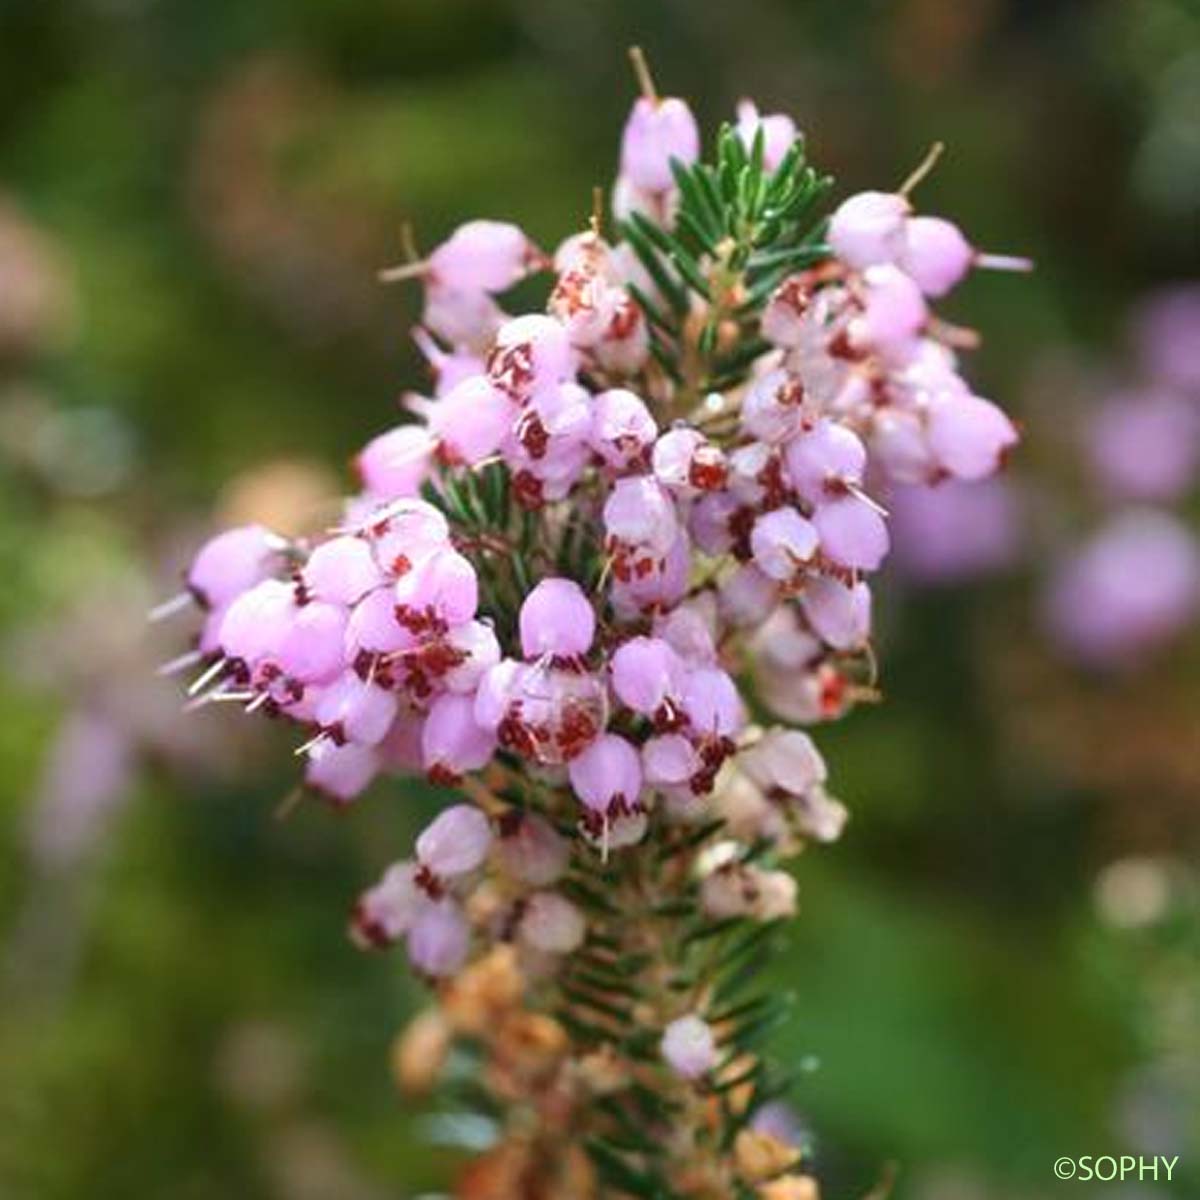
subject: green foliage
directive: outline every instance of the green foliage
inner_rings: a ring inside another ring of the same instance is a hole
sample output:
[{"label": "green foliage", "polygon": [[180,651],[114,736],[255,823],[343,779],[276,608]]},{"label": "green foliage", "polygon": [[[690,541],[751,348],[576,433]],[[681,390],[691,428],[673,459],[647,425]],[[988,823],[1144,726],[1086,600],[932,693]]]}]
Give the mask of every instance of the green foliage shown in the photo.
[{"label": "green foliage", "polygon": [[[821,242],[824,224],[813,215],[833,182],[807,164],[802,139],[792,146],[773,172],[764,167],[761,127],[749,151],[733,128],[727,125],[719,132],[714,163],[671,164],[680,195],[674,230],[669,232],[636,211],[620,227],[662,297],[660,304],[635,287],[632,291],[648,318],[653,356],[666,373],[698,397],[707,391],[729,387],[743,379],[751,363],[768,348],[757,332],[757,317],[769,295],[787,275],[827,258],[828,250]],[[699,368],[691,368],[688,321],[699,305],[704,317],[694,344]]]}]

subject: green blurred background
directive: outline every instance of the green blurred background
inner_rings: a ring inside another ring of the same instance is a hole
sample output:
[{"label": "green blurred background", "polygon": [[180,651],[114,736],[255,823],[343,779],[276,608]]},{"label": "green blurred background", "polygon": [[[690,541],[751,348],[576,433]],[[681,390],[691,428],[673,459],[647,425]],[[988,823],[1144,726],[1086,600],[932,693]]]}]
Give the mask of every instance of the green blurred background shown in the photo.
[{"label": "green blurred background", "polygon": [[[320,509],[357,445],[391,421],[398,392],[420,380],[407,335],[417,296],[375,286],[372,270],[398,256],[400,221],[411,218],[424,248],[471,216],[513,218],[549,247],[584,222],[593,185],[608,182],[632,89],[624,50],[642,43],[665,90],[690,96],[710,131],[744,93],[797,116],[814,158],[847,189],[896,185],[936,137],[950,149],[920,197],[990,247],[1035,255],[1034,278],[976,277],[950,303],[950,315],[987,331],[972,377],[1028,423],[1027,471],[1054,457],[1033,436],[1056,425],[1058,395],[1029,381],[1061,351],[1116,360],[1128,306],[1161,283],[1200,276],[1200,7],[1192,0],[591,0],[6,0],[0,6],[0,743],[0,1198],[354,1200],[436,1193],[475,1128],[399,1099],[389,1078],[388,1041],[420,999],[399,958],[363,958],[342,937],[346,909],[362,883],[405,850],[434,799],[422,789],[382,788],[345,817],[303,804],[285,824],[271,818],[295,774],[286,739],[178,711],[177,693],[152,675],[178,632],[147,634],[141,616],[212,519],[258,514],[298,525]],[[895,583],[881,613],[886,704],[823,734],[839,791],[855,816],[845,840],[800,862],[802,914],[778,977],[797,994],[796,1018],[775,1049],[804,1070],[794,1101],[817,1137],[828,1197],[860,1197],[893,1159],[903,1200],[1200,1194],[1200,907],[1193,864],[1200,835],[1200,658],[1194,637],[1136,677],[1100,681],[1066,669],[1039,642],[1025,572],[981,585],[923,592]],[[1174,1188],[1055,1183],[1059,1155],[1180,1154]]]}]

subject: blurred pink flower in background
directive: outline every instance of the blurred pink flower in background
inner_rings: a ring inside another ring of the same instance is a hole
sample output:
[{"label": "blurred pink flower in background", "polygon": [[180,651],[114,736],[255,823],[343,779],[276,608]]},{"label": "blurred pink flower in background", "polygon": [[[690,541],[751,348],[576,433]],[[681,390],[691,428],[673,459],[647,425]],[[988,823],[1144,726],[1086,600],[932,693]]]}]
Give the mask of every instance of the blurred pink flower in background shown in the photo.
[{"label": "blurred pink flower in background", "polygon": [[1046,628],[1065,650],[1088,665],[1107,667],[1138,667],[1143,656],[1159,648],[1194,620],[1200,607],[1200,549],[1194,536],[1172,515],[1152,510],[1133,509],[1120,513],[1063,560],[1050,577],[1044,608]]},{"label": "blurred pink flower in background", "polygon": [[1158,382],[1183,390],[1200,392],[1200,283],[1186,283],[1155,293],[1140,305],[1133,318],[1132,328],[1141,368]]},{"label": "blurred pink flower in background", "polygon": [[915,583],[932,585],[959,583],[1012,568],[1020,558],[1023,535],[1022,507],[1016,486],[1008,477],[996,477],[979,483],[948,482],[933,488],[914,486],[896,488],[888,495],[894,560],[898,573]]}]

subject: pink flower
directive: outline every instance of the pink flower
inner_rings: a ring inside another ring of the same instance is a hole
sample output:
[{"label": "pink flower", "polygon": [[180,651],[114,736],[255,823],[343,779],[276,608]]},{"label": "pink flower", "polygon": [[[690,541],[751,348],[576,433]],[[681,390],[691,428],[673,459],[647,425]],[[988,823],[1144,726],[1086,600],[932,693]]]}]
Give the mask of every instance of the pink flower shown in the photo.
[{"label": "pink flower", "polygon": [[997,406],[984,399],[970,395],[954,396],[943,395],[930,399],[928,429],[929,446],[935,459],[944,470],[957,478],[973,481],[981,479],[997,470],[1006,451],[1016,444],[1018,437],[1012,423]]},{"label": "pink flower", "polygon": [[380,766],[378,755],[370,747],[351,744],[337,745],[329,740],[316,742],[309,750],[305,778],[306,783],[338,804],[348,803],[366,790],[378,773]]},{"label": "pink flower", "polygon": [[555,658],[580,658],[590,650],[595,632],[595,615],[592,605],[578,584],[566,579],[550,578],[542,581],[531,591],[522,604],[519,620],[522,651],[527,659],[536,659],[548,655]]},{"label": "pink flower", "polygon": [[656,638],[634,637],[623,643],[615,652],[611,661],[611,673],[613,690],[622,703],[635,712],[647,716],[652,716],[660,711],[669,698],[677,692],[684,674],[684,666],[674,649],[665,641]]},{"label": "pink flower", "polygon": [[347,606],[352,605],[383,582],[383,577],[368,542],[358,536],[336,536],[318,545],[313,551],[303,569],[303,579],[306,587],[316,599]]},{"label": "pink flower", "polygon": [[464,380],[434,404],[430,415],[429,429],[437,438],[440,456],[447,462],[474,465],[495,454],[511,427],[517,413],[510,399],[483,376],[476,376]]},{"label": "pink flower", "polygon": [[451,786],[467,773],[482,769],[491,759],[496,747],[495,734],[477,724],[474,717],[474,702],[472,697],[447,692],[434,700],[422,730],[421,744],[423,764],[431,780]]},{"label": "pink flower", "polygon": [[788,151],[798,138],[798,130],[792,118],[782,113],[761,116],[754,102],[744,98],[738,104],[736,130],[748,153],[752,148],[756,137],[761,130],[763,141],[763,164],[767,171],[775,171]]},{"label": "pink flower", "polygon": [[830,219],[827,239],[836,256],[855,270],[863,270],[876,264],[895,262],[903,249],[907,219],[911,209],[907,198],[898,194],[869,191],[854,195],[841,203]]},{"label": "pink flower", "polygon": [[852,495],[823,504],[814,514],[813,521],[820,538],[821,549],[825,556],[840,566],[854,570],[875,570],[880,566],[889,549],[889,539],[885,522],[877,510],[857,496]]},{"label": "pink flower", "polygon": [[416,496],[429,471],[434,442],[428,430],[421,425],[408,424],[399,426],[375,438],[365,446],[356,459],[356,467],[365,489],[379,500],[390,500],[402,497]]},{"label": "pink flower", "polygon": [[569,769],[570,782],[575,794],[586,807],[600,813],[637,806],[642,784],[642,773],[638,753],[628,741],[618,735],[606,733],[602,735],[571,762]]},{"label": "pink flower", "polygon": [[492,831],[486,815],[469,804],[459,804],[442,811],[417,839],[416,853],[419,863],[441,879],[448,879],[472,872],[483,864],[492,843]]},{"label": "pink flower", "polygon": [[204,607],[219,608],[226,606],[243,593],[269,577],[275,566],[280,540],[261,525],[248,525],[225,531],[208,541],[197,554],[187,573],[187,587]]},{"label": "pink flower", "polygon": [[700,145],[699,131],[694,117],[684,101],[673,97],[664,99],[641,97],[635,103],[625,126],[622,138],[620,168],[622,175],[636,188],[651,192],[664,192],[674,187],[674,181],[670,166],[672,158],[687,166],[698,158]]},{"label": "pink flower", "polygon": [[664,1059],[675,1073],[688,1080],[698,1080],[714,1068],[717,1061],[716,1043],[712,1030],[704,1020],[695,1014],[689,1014],[673,1021],[666,1027],[661,1040],[661,1051]]},{"label": "pink flower", "polygon": [[445,897],[422,907],[408,932],[406,945],[410,961],[417,971],[434,978],[443,978],[457,972],[467,959],[470,943],[470,930],[459,904],[453,898]]},{"label": "pink flower", "polygon": [[453,291],[498,293],[508,289],[524,276],[535,256],[528,240],[516,225],[488,220],[475,220],[460,226],[429,257],[429,268],[437,285]]}]

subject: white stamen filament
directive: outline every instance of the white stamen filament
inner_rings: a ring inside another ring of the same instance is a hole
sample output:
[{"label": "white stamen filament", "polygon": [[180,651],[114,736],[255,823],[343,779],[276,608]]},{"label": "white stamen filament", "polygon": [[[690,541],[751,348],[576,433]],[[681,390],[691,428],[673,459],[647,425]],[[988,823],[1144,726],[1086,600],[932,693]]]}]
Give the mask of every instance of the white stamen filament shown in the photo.
[{"label": "white stamen filament", "polygon": [[913,171],[905,180],[898,190],[899,195],[907,198],[912,191],[918,186],[935,167],[945,150],[945,144],[938,140],[931,147],[923,159]]},{"label": "white stamen filament", "polygon": [[327,731],[323,730],[297,748],[293,753],[297,757],[304,755],[314,749],[319,745],[329,740],[330,736]]},{"label": "white stamen filament", "polygon": [[186,694],[190,697],[198,694],[221,674],[227,665],[223,658],[219,658],[209,666],[188,688]]},{"label": "white stamen filament", "polygon": [[166,619],[186,609],[194,604],[194,598],[189,592],[183,591],[152,608],[147,614],[147,620],[152,623],[156,623]]},{"label": "white stamen filament", "polygon": [[172,676],[197,665],[203,661],[205,656],[199,650],[193,650],[182,654],[160,665],[155,672],[160,676]]},{"label": "white stamen filament", "polygon": [[377,279],[383,283],[400,282],[425,275],[429,269],[428,261],[410,262],[382,269],[377,272]]},{"label": "white stamen filament", "polygon": [[979,252],[975,255],[974,262],[977,267],[984,269],[990,269],[1015,272],[1029,272],[1034,269],[1035,263],[1031,258],[1023,256]]},{"label": "white stamen filament", "polygon": [[888,509],[869,495],[859,485],[846,481],[842,481],[847,491],[876,512],[880,516],[886,519],[890,517]]}]

